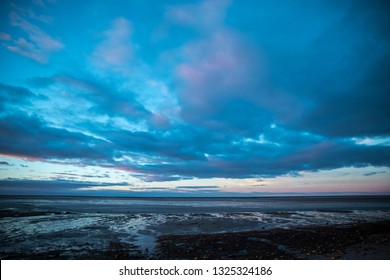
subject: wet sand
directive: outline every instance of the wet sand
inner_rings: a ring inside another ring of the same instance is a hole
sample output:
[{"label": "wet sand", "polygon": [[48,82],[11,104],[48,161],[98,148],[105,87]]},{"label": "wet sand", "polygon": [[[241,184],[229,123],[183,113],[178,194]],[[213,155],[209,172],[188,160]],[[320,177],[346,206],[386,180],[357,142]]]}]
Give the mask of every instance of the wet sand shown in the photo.
[{"label": "wet sand", "polygon": [[133,244],[124,243],[114,240],[109,240],[98,249],[89,243],[77,244],[73,247],[59,247],[37,253],[27,251],[7,255],[4,259],[101,259],[105,260],[112,259],[190,259],[211,259],[215,260],[224,259],[300,260],[318,259],[322,260],[335,259],[346,259],[359,260],[363,259],[374,260],[390,260],[390,220],[381,222],[358,223],[338,225],[318,226],[312,226],[289,229],[271,229],[267,230],[212,234],[168,235],[157,237],[155,252],[146,251]]},{"label": "wet sand", "polygon": [[284,260],[317,259],[323,260],[336,259],[348,259],[357,260],[361,259],[378,260],[390,260],[390,221],[383,222],[361,223],[342,225],[314,226],[289,229],[275,229],[260,231],[252,231],[232,233],[210,234],[193,235],[165,236],[158,238],[158,259],[247,259]]}]

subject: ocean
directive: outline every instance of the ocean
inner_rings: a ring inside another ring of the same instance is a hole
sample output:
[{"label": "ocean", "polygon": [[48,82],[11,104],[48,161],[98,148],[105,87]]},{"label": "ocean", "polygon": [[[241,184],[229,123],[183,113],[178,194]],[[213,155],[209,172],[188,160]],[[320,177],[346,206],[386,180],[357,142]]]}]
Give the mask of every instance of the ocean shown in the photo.
[{"label": "ocean", "polygon": [[153,257],[157,237],[165,235],[213,233],[233,232],[279,228],[288,228],[315,225],[325,225],[390,220],[390,196],[361,196],[293,197],[233,198],[135,198],[113,197],[56,197],[34,196],[1,196],[0,201],[0,259],[27,258],[55,251],[55,258],[77,259],[91,256],[91,252],[97,252],[105,249],[114,244],[125,244],[142,254]]}]

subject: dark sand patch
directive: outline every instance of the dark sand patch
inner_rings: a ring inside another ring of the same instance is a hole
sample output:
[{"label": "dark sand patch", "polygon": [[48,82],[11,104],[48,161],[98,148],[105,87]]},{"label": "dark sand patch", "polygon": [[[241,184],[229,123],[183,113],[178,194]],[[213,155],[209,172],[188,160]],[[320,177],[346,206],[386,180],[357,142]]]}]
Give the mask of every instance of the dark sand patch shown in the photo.
[{"label": "dark sand patch", "polygon": [[173,235],[160,237],[157,241],[158,258],[163,259],[267,259],[271,260],[280,259],[390,259],[390,221],[362,223],[343,225],[314,226],[291,229],[275,229],[260,231],[252,231],[232,233],[189,235]]}]

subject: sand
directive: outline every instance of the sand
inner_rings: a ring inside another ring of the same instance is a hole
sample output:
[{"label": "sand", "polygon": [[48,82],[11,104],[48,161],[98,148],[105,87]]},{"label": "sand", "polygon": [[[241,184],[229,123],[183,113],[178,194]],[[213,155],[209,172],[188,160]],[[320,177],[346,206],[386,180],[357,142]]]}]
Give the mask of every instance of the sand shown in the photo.
[{"label": "sand", "polygon": [[133,244],[124,243],[113,240],[109,240],[98,249],[87,244],[78,244],[73,248],[65,247],[55,248],[39,252],[32,252],[26,251],[7,255],[4,259],[100,259],[104,260],[115,259],[182,259],[186,260],[207,259],[215,260],[226,259],[294,260],[308,260],[315,259],[324,260],[339,259],[362,260],[390,260],[390,220],[380,222],[373,222],[320,226],[313,226],[285,229],[280,228],[267,230],[212,234],[168,235],[157,237],[155,252],[145,251]]},{"label": "sand", "polygon": [[198,235],[163,236],[158,239],[158,258],[163,259],[256,259],[275,260],[280,259],[284,260],[315,259],[325,260],[332,259],[349,259],[356,260],[363,259],[376,260],[380,259],[385,260],[390,260],[390,221],[369,223],[360,223],[332,226],[315,226],[290,229],[276,229],[260,231]]}]

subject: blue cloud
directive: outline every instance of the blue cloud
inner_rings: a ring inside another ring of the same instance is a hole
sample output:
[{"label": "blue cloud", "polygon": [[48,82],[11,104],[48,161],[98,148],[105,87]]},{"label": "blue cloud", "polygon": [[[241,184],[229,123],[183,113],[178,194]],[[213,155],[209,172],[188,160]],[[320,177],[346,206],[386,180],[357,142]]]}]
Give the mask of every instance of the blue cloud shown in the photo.
[{"label": "blue cloud", "polygon": [[128,186],[128,183],[100,183],[84,181],[84,182],[77,181],[71,180],[36,180],[14,179],[9,179],[7,180],[0,180],[0,194],[11,194],[32,195],[30,194],[44,195],[48,193],[52,194],[65,195],[73,194],[79,188],[85,188],[98,186],[102,187],[117,186]]},{"label": "blue cloud", "polygon": [[373,176],[379,174],[383,174],[387,173],[384,171],[382,172],[371,172],[363,174],[365,176]]},{"label": "blue cloud", "polygon": [[56,128],[49,126],[42,120],[38,117],[33,115],[29,116],[21,112],[13,112],[12,114],[0,117],[0,130],[3,132],[0,136],[0,153],[4,154],[15,155],[22,157],[32,157],[46,160],[57,159],[59,160],[66,159],[95,160],[107,158],[107,152],[104,146],[107,145],[104,141],[79,133],[69,131],[65,129]]},{"label": "blue cloud", "polygon": [[36,94],[27,88],[19,86],[14,86],[0,83],[0,109],[5,111],[6,110],[11,110],[16,107],[23,106],[27,107],[32,105],[32,101],[38,99],[45,99],[43,95]]}]

